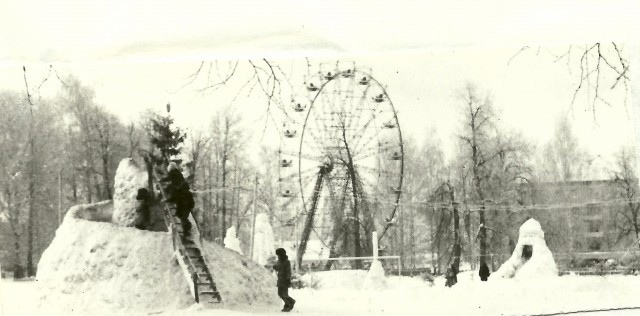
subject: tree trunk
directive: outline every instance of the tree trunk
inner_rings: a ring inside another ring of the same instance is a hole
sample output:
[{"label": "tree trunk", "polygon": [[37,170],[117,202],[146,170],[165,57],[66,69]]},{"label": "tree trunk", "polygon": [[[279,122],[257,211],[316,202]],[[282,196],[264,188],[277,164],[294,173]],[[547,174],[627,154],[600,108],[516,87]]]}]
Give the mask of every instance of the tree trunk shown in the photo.
[{"label": "tree trunk", "polygon": [[410,232],[410,254],[411,254],[410,258],[410,262],[412,270],[411,276],[413,276],[413,271],[416,267],[415,260],[415,220],[413,220],[415,217],[413,213],[413,206],[411,209],[411,213],[410,218],[412,219],[410,222],[410,228],[409,226]]},{"label": "tree trunk", "polygon": [[[220,177],[220,168],[216,168],[218,167],[218,162],[216,162],[215,165],[216,169],[215,170],[215,183],[214,181],[215,187],[214,185],[215,193],[215,212],[212,213],[213,217],[213,221],[215,229],[219,228],[221,224],[220,223],[220,198],[219,200],[220,192],[219,190],[220,186],[220,181],[219,183]],[[215,230],[214,233],[214,240],[220,237],[219,231],[216,235]]]},{"label": "tree trunk", "polygon": [[479,260],[480,264],[481,265],[486,263],[487,249],[487,245],[486,238],[487,236],[485,224],[485,213],[484,211],[485,207],[484,203],[483,203],[479,212],[480,227],[479,229],[480,249],[480,256]]},{"label": "tree trunk", "polygon": [[35,146],[33,136],[30,142],[30,152],[29,173],[28,196],[28,205],[29,211],[28,216],[27,239],[28,239],[27,250],[27,277],[35,276],[35,271],[33,259],[34,245],[34,230],[36,229],[34,223],[36,215],[35,204]]},{"label": "tree trunk", "polygon": [[9,221],[14,237],[14,265],[13,269],[14,273],[14,278],[18,279],[24,277],[24,274],[20,259],[21,255],[20,238],[23,232],[24,231],[20,232],[19,211],[18,209],[14,209],[12,194],[10,186],[5,188],[5,192],[6,206],[9,213]]},{"label": "tree trunk", "polygon": [[221,227],[220,238],[224,238],[226,233],[226,192],[226,164],[227,160],[226,155],[224,155],[222,161],[222,206],[221,223]]},{"label": "tree trunk", "polygon": [[211,234],[212,228],[211,223],[209,220],[210,218],[211,206],[209,202],[211,201],[211,195],[209,182],[210,176],[208,169],[209,164],[207,160],[207,165],[203,164],[202,168],[203,176],[203,187],[205,191],[201,196],[203,222],[205,226],[204,225],[204,229],[203,236],[210,240],[211,238]]},{"label": "tree trunk", "polygon": [[15,247],[14,252],[14,269],[13,267],[14,275],[14,279],[19,279],[24,277],[23,266],[19,263],[21,262],[20,257],[21,252],[20,247],[20,238],[21,234],[18,234],[14,232],[14,242],[15,240],[14,247]]},{"label": "tree trunk", "polygon": [[78,199],[78,187],[76,174],[76,170],[75,168],[71,168],[72,170],[72,177],[71,181],[72,193],[72,199],[73,205],[77,205]]},{"label": "tree trunk", "polygon": [[399,213],[399,217],[400,231],[399,229],[400,237],[400,268],[404,270],[405,255],[404,232],[404,211],[403,207],[399,205],[398,207]]},{"label": "tree trunk", "polygon": [[459,271],[459,267],[460,263],[462,249],[460,242],[460,220],[459,216],[458,205],[455,201],[455,193],[453,188],[449,184],[449,189],[452,206],[453,210],[454,228],[454,235],[453,258],[453,265],[456,272]]},{"label": "tree trunk", "polygon": [[[338,257],[340,253],[337,251],[336,246],[341,234],[343,233],[342,230],[343,225],[340,214],[336,214],[339,212],[342,212],[342,208],[338,210],[334,210],[334,222],[332,230],[332,235],[331,240],[329,246],[330,251],[329,258],[334,258]],[[324,270],[330,270],[332,265],[335,262],[332,260],[328,260],[325,265]],[[346,243],[346,241],[343,242]]]},{"label": "tree trunk", "polygon": [[105,199],[111,199],[113,198],[110,186],[110,178],[109,165],[109,161],[108,152],[104,153],[103,153],[102,157],[103,167],[103,183],[105,195]]},{"label": "tree trunk", "polygon": [[240,222],[241,224],[239,205],[240,207],[240,200],[239,179],[239,173],[237,168],[236,166],[235,179],[235,186],[234,207],[236,218],[236,228],[237,234],[239,234],[240,228]]},{"label": "tree trunk", "polygon": [[100,186],[100,182],[99,182],[97,177],[97,173],[93,173],[94,182],[96,197],[98,201],[104,200],[103,193],[103,192]]},{"label": "tree trunk", "polygon": [[90,172],[88,168],[86,166],[84,170],[85,171],[85,175],[86,195],[86,202],[88,203],[92,203],[92,186]]},{"label": "tree trunk", "polygon": [[475,262],[474,255],[473,238],[471,230],[471,215],[469,210],[466,210],[464,214],[464,221],[465,231],[467,236],[468,242],[468,248],[469,252],[468,255],[470,264],[472,269],[475,269],[476,265],[475,266],[476,260]]},{"label": "tree trunk", "polygon": [[[357,182],[356,178],[355,169],[346,136],[346,132],[343,128],[342,134],[348,161],[347,162],[348,171],[352,185],[353,205],[353,227],[354,249],[354,256],[360,258],[361,254],[360,233],[358,207],[358,195]],[[355,265],[355,269],[360,269],[362,265],[361,262],[356,260]]]}]

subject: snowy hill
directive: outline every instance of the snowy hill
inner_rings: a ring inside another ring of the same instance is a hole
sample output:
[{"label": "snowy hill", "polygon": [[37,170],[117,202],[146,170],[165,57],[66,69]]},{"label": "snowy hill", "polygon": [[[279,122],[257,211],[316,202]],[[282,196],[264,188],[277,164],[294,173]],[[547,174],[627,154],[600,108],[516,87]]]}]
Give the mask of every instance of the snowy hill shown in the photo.
[{"label": "snowy hill", "polygon": [[[194,303],[183,275],[173,253],[170,235],[165,232],[142,231],[134,228],[120,226],[104,221],[105,216],[99,216],[102,222],[91,221],[91,215],[98,210],[103,215],[109,213],[113,203],[103,202],[97,204],[76,206],[70,209],[63,223],[56,232],[56,237],[44,253],[38,265],[39,304],[42,309],[61,313],[89,311],[93,316],[97,313],[130,312],[152,312],[185,308]],[[214,244],[206,244],[203,250],[224,302],[223,308],[263,305],[273,308],[279,301],[275,289],[275,278],[269,271],[234,252]]]}]

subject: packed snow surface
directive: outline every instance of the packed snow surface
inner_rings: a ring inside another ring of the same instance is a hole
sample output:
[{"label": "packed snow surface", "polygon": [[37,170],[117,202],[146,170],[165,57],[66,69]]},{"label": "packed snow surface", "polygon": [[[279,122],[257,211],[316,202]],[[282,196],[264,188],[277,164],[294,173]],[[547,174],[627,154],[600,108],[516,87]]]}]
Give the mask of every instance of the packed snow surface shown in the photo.
[{"label": "packed snow surface", "polygon": [[148,185],[148,176],[143,167],[130,158],[126,158],[121,161],[116,171],[114,182],[114,202],[113,223],[122,226],[135,226],[136,213],[135,209],[136,205],[136,196],[139,188],[146,188]]},{"label": "packed snow surface", "polygon": [[[554,277],[558,276],[558,271],[552,254],[546,244],[544,237],[544,233],[539,222],[534,219],[528,219],[520,228],[518,242],[511,257],[494,273],[490,277],[491,279],[502,278],[525,278]],[[523,249],[528,246],[532,251],[531,257],[527,260],[523,255]]]},{"label": "packed snow surface", "polygon": [[[43,254],[38,266],[37,281],[39,289],[37,299],[40,308],[49,312],[64,314],[74,312],[90,315],[121,313],[153,313],[168,310],[182,309],[193,305],[194,301],[189,292],[188,284],[175,258],[169,233],[144,231],[129,227],[118,226],[110,223],[86,221],[79,216],[95,205],[83,205],[72,208],[59,228],[53,241]],[[275,286],[275,278],[270,271],[221,246],[204,242],[203,251],[224,302],[219,308],[275,307],[278,302]]]},{"label": "packed snow surface", "polygon": [[256,215],[254,242],[253,257],[252,259],[260,265],[266,265],[269,259],[274,256],[275,247],[274,242],[274,236],[272,227],[269,221],[268,215],[264,213],[261,213]]},{"label": "packed snow surface", "polygon": [[[419,278],[387,276],[387,288],[380,290],[362,290],[362,284],[366,277],[367,271],[338,271],[318,272],[305,275],[302,280],[313,288],[291,289],[290,294],[298,301],[292,313],[312,316],[363,315],[431,315],[464,316],[525,315],[640,306],[636,295],[640,289],[640,277],[616,275],[610,276],[565,276],[540,280],[499,279],[489,282],[481,282],[475,272],[464,272],[458,275],[458,283],[450,288],[444,286],[445,280],[441,277],[435,278],[435,285],[431,286]],[[30,302],[41,282],[16,282],[3,279],[0,285],[0,302],[5,315],[68,315],[69,313],[60,314],[48,309],[39,309]],[[282,315],[280,302],[278,306],[253,309],[235,307],[212,310],[196,305],[186,307],[159,309],[155,312],[128,310],[113,312],[108,315],[167,315],[197,316],[226,315],[242,316],[261,315]],[[612,315],[617,316],[639,315],[640,309],[623,311],[595,313],[576,313],[571,315],[588,316]],[[88,314],[80,312],[74,315],[106,315],[105,302],[96,296],[93,308]],[[80,295],[79,291],[68,295]]]},{"label": "packed snow surface", "polygon": [[227,229],[225,238],[224,239],[224,246],[228,249],[235,251],[240,254],[242,254],[241,246],[240,244],[240,240],[237,238],[235,226],[231,226],[231,227]]}]

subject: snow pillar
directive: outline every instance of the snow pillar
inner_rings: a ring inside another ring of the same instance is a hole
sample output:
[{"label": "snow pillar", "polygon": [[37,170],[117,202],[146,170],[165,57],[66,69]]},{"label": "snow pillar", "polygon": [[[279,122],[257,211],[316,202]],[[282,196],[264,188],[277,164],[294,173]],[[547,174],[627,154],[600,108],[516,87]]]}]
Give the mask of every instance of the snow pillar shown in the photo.
[{"label": "snow pillar", "polygon": [[226,237],[224,239],[224,246],[228,249],[230,249],[239,253],[242,254],[240,243],[240,241],[237,237],[236,230],[235,226],[231,226],[227,231],[226,233]]},{"label": "snow pillar", "polygon": [[364,289],[373,290],[380,290],[386,288],[387,284],[386,283],[385,271],[381,263],[378,259],[378,243],[377,232],[372,232],[373,254],[373,259],[371,265],[364,282],[363,287]]},{"label": "snow pillar", "polygon": [[143,188],[147,188],[148,182],[148,176],[146,170],[140,166],[132,158],[125,158],[120,163],[116,171],[114,182],[113,211],[113,216],[112,220],[116,225],[125,226],[134,226],[136,215],[136,197],[138,189]]}]

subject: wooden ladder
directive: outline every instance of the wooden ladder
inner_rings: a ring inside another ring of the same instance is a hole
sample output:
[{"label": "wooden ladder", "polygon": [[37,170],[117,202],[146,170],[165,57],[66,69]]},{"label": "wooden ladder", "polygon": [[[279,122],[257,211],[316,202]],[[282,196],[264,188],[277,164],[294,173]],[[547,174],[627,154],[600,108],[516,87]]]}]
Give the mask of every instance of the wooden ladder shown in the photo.
[{"label": "wooden ladder", "polygon": [[[175,203],[166,202],[166,190],[168,183],[164,179],[163,175],[159,175],[156,170],[154,174],[157,185],[157,189],[160,193],[162,198],[161,202],[164,212],[164,219],[172,238],[173,249],[187,281],[189,282],[192,295],[197,303],[222,303],[222,298],[217,288],[207,262],[201,250],[202,244],[201,236],[198,227],[190,214],[189,218],[192,225],[189,237],[185,237],[181,225],[177,224],[180,220],[176,215],[176,207]],[[199,236],[196,240],[195,236]]]}]

